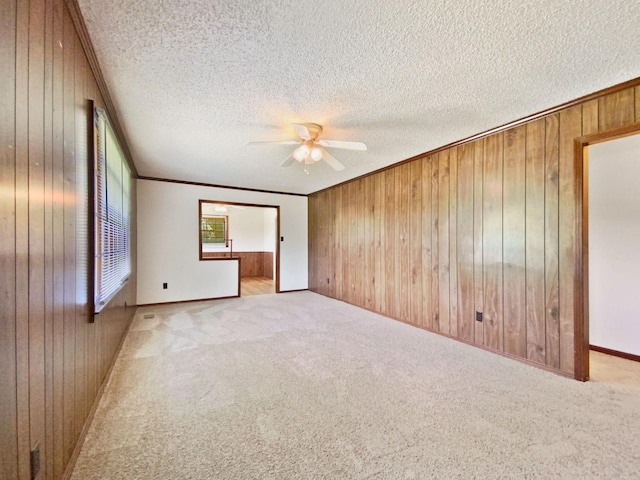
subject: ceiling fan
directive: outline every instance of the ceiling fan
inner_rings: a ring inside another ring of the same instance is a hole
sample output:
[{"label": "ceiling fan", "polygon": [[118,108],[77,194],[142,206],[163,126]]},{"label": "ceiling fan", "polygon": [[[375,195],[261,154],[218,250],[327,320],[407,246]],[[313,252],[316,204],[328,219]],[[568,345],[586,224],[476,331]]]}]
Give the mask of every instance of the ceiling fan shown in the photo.
[{"label": "ceiling fan", "polygon": [[248,145],[263,145],[267,144],[292,145],[300,145],[279,165],[282,167],[287,167],[292,164],[294,160],[305,164],[305,173],[309,173],[308,166],[318,161],[323,160],[333,168],[338,171],[342,170],[346,167],[325,149],[326,147],[365,151],[367,148],[365,144],[360,142],[319,139],[323,129],[321,125],[314,123],[293,123],[292,125],[300,139],[298,140],[256,142],[249,142]]}]

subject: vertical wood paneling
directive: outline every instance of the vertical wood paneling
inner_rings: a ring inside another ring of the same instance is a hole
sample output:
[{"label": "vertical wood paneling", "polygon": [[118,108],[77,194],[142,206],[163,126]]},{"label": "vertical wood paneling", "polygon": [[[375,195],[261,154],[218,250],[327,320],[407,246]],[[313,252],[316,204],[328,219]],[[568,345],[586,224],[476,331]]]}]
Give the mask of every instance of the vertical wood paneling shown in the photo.
[{"label": "vertical wood paneling", "polygon": [[395,261],[398,235],[397,214],[395,188],[395,174],[394,170],[388,170],[384,172],[385,182],[385,218],[384,224],[385,246],[385,253],[384,257],[388,260],[385,263],[385,283],[386,297],[385,302],[386,314],[393,317],[398,318],[399,316],[397,271],[399,267]]},{"label": "vertical wood paneling", "polygon": [[337,187],[334,192],[335,196],[335,202],[336,206],[335,211],[335,222],[334,226],[335,238],[334,251],[336,252],[335,265],[335,272],[333,278],[333,282],[335,286],[335,296],[337,299],[344,300],[343,287],[343,261],[344,257],[343,246],[342,223],[343,211],[343,187]]},{"label": "vertical wood paneling", "polygon": [[396,311],[400,319],[404,321],[409,321],[410,317],[410,292],[411,272],[409,262],[409,196],[410,192],[409,181],[409,176],[410,168],[409,164],[404,164],[397,168],[392,170],[395,174],[395,197],[396,213],[397,219],[395,223],[397,226],[397,231],[395,253],[395,264],[399,267],[396,271],[397,278],[396,280],[397,304]]},{"label": "vertical wood paneling", "polygon": [[546,364],[553,368],[560,369],[559,322],[559,289],[558,266],[559,233],[558,214],[559,190],[559,153],[558,149],[559,135],[559,115],[552,115],[546,118],[545,131],[545,267],[545,283],[546,353]]},{"label": "vertical wood paneling", "polygon": [[360,284],[362,281],[362,277],[359,273],[359,266],[360,246],[358,240],[358,228],[362,219],[360,216],[360,204],[362,199],[359,197],[360,189],[360,182],[352,182],[347,184],[349,203],[348,209],[349,211],[349,248],[347,256],[349,266],[347,273],[349,280],[349,294],[346,301],[359,305],[360,301],[359,294]]},{"label": "vertical wood paneling", "polygon": [[373,177],[369,176],[363,179],[364,197],[365,201],[363,214],[364,236],[364,279],[363,283],[364,291],[363,305],[369,309],[374,309],[374,305],[373,300],[375,292],[375,248],[374,227],[375,208],[374,185]]},{"label": "vertical wood paneling", "polygon": [[484,344],[491,348],[502,351],[503,347],[503,259],[502,224],[503,208],[502,198],[503,192],[503,133],[485,139],[484,189],[483,228],[484,310]]},{"label": "vertical wood paneling", "polygon": [[[38,444],[41,457],[41,471],[37,479],[61,478],[98,391],[134,310],[124,311],[124,302],[135,303],[135,271],[128,285],[99,316],[107,322],[88,323],[93,315],[86,307],[88,285],[87,258],[88,233],[86,223],[87,191],[80,188],[78,178],[87,184],[89,111],[84,107],[90,95],[101,105],[102,100],[65,3],[61,0],[2,1],[0,8],[0,180],[4,197],[0,205],[0,240],[3,250],[0,260],[0,360],[0,478],[30,478],[30,449]],[[87,240],[81,246],[76,240],[77,236]],[[134,185],[132,204],[136,205]]]},{"label": "vertical wood paneling", "polygon": [[[640,86],[586,101],[582,104],[473,142],[438,152],[328,190],[335,195],[336,216],[342,216],[344,242],[350,242],[353,230],[356,240],[349,247],[335,248],[336,259],[329,275],[342,275],[340,269],[356,272],[356,278],[364,277],[357,292],[348,301],[405,321],[566,373],[574,372],[575,299],[577,255],[576,242],[575,182],[573,142],[576,137],[616,128],[640,120]],[[365,266],[350,265],[344,257],[354,253]],[[364,226],[364,234],[347,227],[356,223],[355,216]],[[309,196],[312,203],[325,198],[325,191]],[[484,322],[475,321],[475,311],[484,313]],[[310,277],[324,271],[318,265]],[[358,250],[360,242],[364,244],[364,255]],[[341,242],[332,240],[331,244],[335,247]]]},{"label": "vertical wood paneling", "polygon": [[421,197],[421,228],[422,232],[421,239],[422,271],[422,326],[431,329],[433,328],[433,318],[432,313],[433,309],[432,288],[432,208],[431,204],[432,198],[432,158],[429,157],[420,161],[421,169],[421,186],[422,190]]},{"label": "vertical wood paneling", "polygon": [[504,348],[506,352],[523,358],[527,356],[526,337],[526,286],[525,263],[525,227],[526,223],[525,204],[525,178],[526,128],[523,126],[506,131],[504,135],[503,240],[504,309]]},{"label": "vertical wood paneling", "polygon": [[583,111],[582,115],[583,119],[583,135],[587,135],[599,132],[599,120],[598,122],[599,114],[599,101],[600,100],[597,99],[587,102],[583,105]]},{"label": "vertical wood paneling", "polygon": [[457,282],[458,286],[456,302],[458,306],[458,337],[470,342],[474,342],[474,214],[474,174],[475,144],[467,144],[458,148],[457,191],[457,242],[456,246]]},{"label": "vertical wood paneling", "polygon": [[373,176],[375,196],[374,200],[375,204],[374,225],[375,259],[375,310],[379,312],[386,312],[386,272],[385,268],[386,236],[384,231],[385,219],[385,177],[384,172]]},{"label": "vertical wood paneling", "polygon": [[431,165],[431,222],[432,226],[431,253],[431,291],[430,322],[431,328],[436,331],[440,331],[440,313],[439,258],[439,232],[440,228],[439,221],[439,155],[436,154],[428,158]]},{"label": "vertical wood paneling", "polygon": [[79,40],[76,36],[75,40],[74,73],[75,82],[74,97],[74,120],[75,124],[74,135],[75,157],[76,161],[75,176],[75,223],[76,247],[75,256],[76,276],[76,316],[75,369],[75,424],[78,436],[91,406],[87,395],[87,358],[86,354],[87,326],[87,273],[88,269],[87,248],[87,217],[88,213],[87,202],[88,198],[87,171],[87,149],[86,78],[88,71],[84,68],[87,62],[83,55],[77,53],[83,51]]},{"label": "vertical wood paneling", "polygon": [[18,450],[16,352],[17,348],[16,321],[16,235],[14,218],[15,214],[16,128],[14,121],[16,117],[16,21],[17,17],[16,2],[0,2],[0,92],[0,185],[8,197],[0,201],[0,243],[4,251],[0,258],[0,336],[0,401],[0,478],[12,479],[18,477]]},{"label": "vertical wood paneling", "polygon": [[575,244],[575,204],[574,139],[582,135],[582,105],[560,112],[559,163],[559,249],[560,337],[560,369],[571,374],[574,370],[574,282],[576,249]]},{"label": "vertical wood paneling", "polygon": [[64,290],[64,408],[64,447],[63,458],[65,465],[70,458],[75,444],[75,440],[80,432],[80,426],[76,425],[75,408],[76,403],[75,380],[76,357],[75,352],[76,334],[76,308],[75,303],[76,295],[75,282],[76,278],[75,263],[76,258],[75,191],[76,170],[75,151],[75,33],[71,17],[65,16],[64,27],[64,57],[63,62],[64,88],[63,92],[64,106],[64,124],[63,128],[64,142],[64,196],[66,200],[64,204],[64,261],[65,267]]},{"label": "vertical wood paneling", "polygon": [[16,101],[15,122],[15,248],[16,255],[15,284],[16,299],[15,303],[16,371],[17,379],[17,409],[18,473],[20,477],[26,477],[29,473],[29,452],[30,448],[29,427],[29,320],[29,272],[29,196],[29,144],[28,91],[29,81],[29,4],[25,2],[17,2],[16,57],[16,84],[15,97]]},{"label": "vertical wood paneling", "polygon": [[449,151],[445,151],[438,154],[438,159],[439,163],[438,170],[438,251],[439,257],[438,261],[439,273],[438,277],[439,297],[439,331],[446,334],[450,334],[450,255],[449,232],[450,223],[449,212],[450,189],[449,180]]},{"label": "vertical wood paneling", "polygon": [[408,211],[409,215],[410,227],[408,243],[409,243],[410,295],[410,304],[409,321],[416,325],[422,325],[423,291],[422,279],[423,275],[422,248],[422,164],[420,160],[409,163],[409,184],[410,188],[409,205]]},{"label": "vertical wood paneling", "polygon": [[449,334],[458,337],[458,290],[457,267],[457,167],[458,169],[457,148],[450,149],[449,166],[449,211],[448,215],[449,219],[449,308]]},{"label": "vertical wood paneling", "polygon": [[28,289],[29,305],[28,309],[29,395],[29,435],[31,448],[35,445],[34,439],[40,439],[41,454],[46,458],[45,425],[44,357],[45,349],[44,324],[45,310],[45,241],[46,233],[44,227],[44,167],[45,163],[44,146],[44,92],[45,6],[43,0],[31,0],[29,4],[29,15],[28,118],[28,245],[29,285]]},{"label": "vertical wood paneling", "polygon": [[365,274],[365,232],[364,228],[365,224],[365,183],[363,179],[359,179],[355,184],[357,188],[355,193],[356,197],[355,201],[357,222],[356,223],[356,251],[355,288],[356,294],[354,303],[360,305],[364,305],[366,296],[365,291],[367,287],[367,278]]},{"label": "vertical wood paneling", "polygon": [[53,180],[53,281],[56,286],[53,293],[53,427],[53,477],[58,478],[63,474],[65,466],[64,457],[64,421],[63,417],[64,393],[64,273],[65,266],[64,259],[64,160],[63,145],[64,105],[63,92],[64,78],[63,74],[64,52],[63,48],[64,34],[63,5],[59,2],[55,2],[53,10],[53,82],[52,86],[53,94]]},{"label": "vertical wood paneling", "polygon": [[45,27],[44,64],[44,163],[44,197],[43,201],[45,210],[44,226],[45,244],[44,254],[45,260],[45,277],[44,334],[45,338],[44,353],[44,391],[45,395],[44,414],[44,456],[45,464],[43,469],[47,478],[52,478],[54,467],[54,426],[53,383],[54,379],[53,346],[53,326],[54,304],[53,298],[55,289],[53,262],[53,137],[53,76],[54,72],[53,53],[54,25],[53,2],[46,2],[44,15]]},{"label": "vertical wood paneling", "polygon": [[619,92],[615,93],[599,98],[599,131],[604,131],[620,127],[634,122],[635,118],[635,97],[633,87]]},{"label": "vertical wood paneling", "polygon": [[545,120],[541,119],[526,126],[526,276],[526,323],[527,359],[544,365],[546,356],[545,351],[546,326],[545,321],[545,243],[545,178],[544,163],[538,159],[544,158],[545,132]]},{"label": "vertical wood paneling", "polygon": [[[483,259],[484,255],[483,246],[483,239],[484,235],[483,230],[484,188],[484,138],[473,143],[474,151],[473,178],[473,188],[474,214],[473,223],[474,265],[473,264],[474,278],[474,299],[475,311],[484,312],[484,280]],[[474,333],[475,343],[479,345],[484,345],[484,323],[475,321],[475,312],[474,313]]]}]

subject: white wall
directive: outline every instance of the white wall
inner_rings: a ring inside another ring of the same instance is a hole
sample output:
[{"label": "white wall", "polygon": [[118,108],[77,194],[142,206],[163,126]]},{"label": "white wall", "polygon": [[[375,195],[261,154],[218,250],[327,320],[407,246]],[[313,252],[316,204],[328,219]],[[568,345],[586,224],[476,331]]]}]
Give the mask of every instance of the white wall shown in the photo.
[{"label": "white wall", "polygon": [[[199,199],[226,202],[241,202],[280,207],[280,235],[285,238],[280,244],[280,291],[307,289],[308,281],[307,197],[200,186],[139,179],[137,183],[138,215],[138,270],[137,274],[138,304],[158,303],[216,297],[221,287],[212,279],[225,277],[219,270],[228,262],[199,260],[199,232],[198,203]],[[162,290],[162,282],[168,282],[168,290]],[[231,282],[228,278],[223,284],[228,286]]]},{"label": "white wall", "polygon": [[[272,211],[275,219],[276,210],[252,207],[246,207],[238,208],[228,207],[228,211],[224,213],[215,212],[211,209],[216,215],[223,215],[228,217],[228,237],[233,240],[233,251],[238,252],[242,252],[265,251],[265,217],[264,210]],[[204,244],[205,251],[229,251],[226,249],[214,244]],[[275,242],[275,233],[273,233],[274,237],[271,243]]]},{"label": "white wall", "polygon": [[590,344],[640,356],[640,190],[637,183],[640,178],[640,135],[589,146],[589,297]]},{"label": "white wall", "polygon": [[276,250],[276,242],[278,241],[277,234],[277,211],[274,209],[264,209],[263,213],[264,229],[264,251],[274,253],[273,270],[270,277],[275,278],[276,260],[275,254]]}]

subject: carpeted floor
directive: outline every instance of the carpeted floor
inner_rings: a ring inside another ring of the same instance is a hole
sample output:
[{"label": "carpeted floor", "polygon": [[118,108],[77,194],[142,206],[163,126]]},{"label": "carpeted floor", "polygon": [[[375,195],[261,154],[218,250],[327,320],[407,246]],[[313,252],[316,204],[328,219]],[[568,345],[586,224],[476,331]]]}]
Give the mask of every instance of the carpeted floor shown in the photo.
[{"label": "carpeted floor", "polygon": [[139,309],[107,387],[77,463],[72,480],[97,479],[507,479],[562,478],[640,479],[640,391],[637,384],[613,381],[579,383],[309,292],[299,292]]}]

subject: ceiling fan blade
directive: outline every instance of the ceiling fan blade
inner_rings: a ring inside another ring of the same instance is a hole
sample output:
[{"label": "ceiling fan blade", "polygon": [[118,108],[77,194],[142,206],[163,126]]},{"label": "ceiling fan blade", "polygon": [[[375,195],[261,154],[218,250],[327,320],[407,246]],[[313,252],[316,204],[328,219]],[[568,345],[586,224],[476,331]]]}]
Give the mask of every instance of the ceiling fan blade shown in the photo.
[{"label": "ceiling fan blade", "polygon": [[302,143],[298,140],[288,140],[284,141],[267,141],[253,142],[249,142],[246,144],[250,146],[263,145],[296,145]]},{"label": "ceiling fan blade", "polygon": [[282,167],[288,167],[295,159],[292,152],[280,165]]},{"label": "ceiling fan blade", "polygon": [[326,162],[333,168],[338,171],[344,170],[345,166],[334,157],[328,152],[325,150],[323,153],[323,155],[322,159]]},{"label": "ceiling fan blade", "polygon": [[294,123],[290,125],[292,125],[299,137],[303,140],[308,140],[312,139],[312,135],[307,126],[303,124],[298,124]]},{"label": "ceiling fan blade", "polygon": [[354,150],[367,151],[367,145],[361,142],[342,141],[322,139],[318,141],[318,145],[319,144],[324,147],[336,148]]}]

